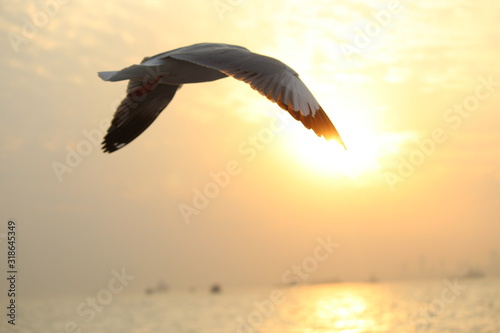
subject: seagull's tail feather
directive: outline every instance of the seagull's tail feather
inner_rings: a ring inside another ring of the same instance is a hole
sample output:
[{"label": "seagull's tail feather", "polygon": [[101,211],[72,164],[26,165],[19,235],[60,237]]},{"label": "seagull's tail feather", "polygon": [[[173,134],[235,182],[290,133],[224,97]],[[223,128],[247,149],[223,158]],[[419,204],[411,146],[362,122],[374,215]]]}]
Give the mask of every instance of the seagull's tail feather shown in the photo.
[{"label": "seagull's tail feather", "polygon": [[112,77],[118,73],[118,71],[101,71],[103,72],[98,72],[98,75],[102,80],[107,81],[112,81]]},{"label": "seagull's tail feather", "polygon": [[98,72],[98,76],[105,81],[110,81],[135,80],[143,80],[146,78],[151,78],[151,80],[163,74],[159,70],[159,69],[151,66],[137,65],[133,65],[118,71],[106,71]]}]

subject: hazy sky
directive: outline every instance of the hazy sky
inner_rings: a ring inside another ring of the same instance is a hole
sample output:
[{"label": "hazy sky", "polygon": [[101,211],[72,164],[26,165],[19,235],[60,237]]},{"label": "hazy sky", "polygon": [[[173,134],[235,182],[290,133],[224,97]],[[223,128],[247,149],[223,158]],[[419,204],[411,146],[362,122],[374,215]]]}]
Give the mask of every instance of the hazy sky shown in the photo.
[{"label": "hazy sky", "polygon": [[[286,271],[313,256],[320,241],[329,239],[341,245],[314,269],[310,281],[333,278],[364,279],[374,273],[383,278],[459,274],[471,267],[488,268],[491,251],[500,249],[500,131],[500,68],[498,64],[500,4],[491,0],[311,1],[66,1],[44,0],[40,1],[1,2],[0,93],[2,104],[0,128],[0,233],[5,234],[9,218],[18,222],[19,274],[22,295],[85,292],[105,286],[113,269],[126,271],[136,277],[130,288],[140,290],[163,279],[172,286],[208,285],[216,281],[226,284],[282,283]],[[253,51],[278,58],[296,70],[334,122],[349,149],[345,152],[320,138],[243,83],[229,78],[215,82],[184,86],[154,124],[129,146],[112,154],[102,154],[99,143],[119,101],[123,98],[126,82],[108,83],[97,78],[97,71],[121,69],[150,55],[199,42],[221,42],[242,45]],[[6,245],[4,239],[0,246],[4,266]]]}]

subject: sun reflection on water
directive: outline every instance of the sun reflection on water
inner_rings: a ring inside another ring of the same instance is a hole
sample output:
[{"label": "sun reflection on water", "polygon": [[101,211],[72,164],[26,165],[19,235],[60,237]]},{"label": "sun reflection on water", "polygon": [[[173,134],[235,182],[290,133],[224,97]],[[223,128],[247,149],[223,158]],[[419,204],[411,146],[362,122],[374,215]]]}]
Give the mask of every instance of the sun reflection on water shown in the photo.
[{"label": "sun reflection on water", "polygon": [[340,333],[386,332],[389,327],[393,328],[399,323],[407,322],[407,315],[403,310],[404,304],[395,304],[390,300],[394,298],[391,292],[380,285],[355,283],[351,284],[340,284],[303,286],[290,291],[288,301],[279,310],[278,318],[280,323],[271,319],[262,332],[271,332],[279,327],[282,329],[285,321],[288,327],[288,332]]},{"label": "sun reflection on water", "polygon": [[347,293],[342,297],[327,295],[325,297],[319,298],[315,304],[316,310],[314,314],[319,321],[332,322],[334,328],[343,332],[347,332],[352,333],[364,331],[366,329],[374,326],[375,322],[373,318],[367,318],[363,315],[367,310],[367,301],[362,297]]}]

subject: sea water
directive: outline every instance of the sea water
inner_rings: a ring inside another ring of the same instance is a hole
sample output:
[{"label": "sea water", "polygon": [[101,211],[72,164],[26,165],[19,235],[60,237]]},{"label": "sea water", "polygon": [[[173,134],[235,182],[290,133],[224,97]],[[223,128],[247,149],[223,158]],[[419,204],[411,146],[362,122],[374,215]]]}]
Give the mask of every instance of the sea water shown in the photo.
[{"label": "sea water", "polygon": [[75,332],[98,333],[138,332],[215,333],[229,332],[294,333],[310,333],[413,332],[441,333],[450,332],[500,332],[500,278],[460,279],[443,279],[400,281],[370,283],[346,283],[244,288],[223,288],[222,293],[212,294],[207,290],[175,290],[151,295],[119,293],[107,304],[98,303],[88,308],[88,299],[84,296],[72,296],[53,298],[21,299],[16,327],[8,326],[9,332]]}]

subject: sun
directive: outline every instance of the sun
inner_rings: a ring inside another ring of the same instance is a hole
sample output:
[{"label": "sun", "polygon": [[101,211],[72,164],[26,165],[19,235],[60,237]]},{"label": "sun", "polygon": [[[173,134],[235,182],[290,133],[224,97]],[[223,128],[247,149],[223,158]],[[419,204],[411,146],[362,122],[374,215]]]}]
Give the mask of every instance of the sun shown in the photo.
[{"label": "sun", "polygon": [[322,138],[319,138],[311,133],[302,131],[301,133],[294,133],[293,142],[290,146],[290,154],[301,163],[316,173],[335,175],[341,174],[353,178],[358,178],[364,174],[378,170],[380,167],[377,155],[377,147],[376,140],[367,133],[362,133],[361,136],[347,135],[343,137],[347,150],[335,141],[328,141]]},{"label": "sun", "polygon": [[388,153],[388,147],[394,147],[394,140],[398,141],[394,134],[384,132],[379,129],[379,121],[370,121],[369,116],[367,121],[362,121],[359,116],[364,113],[351,110],[350,115],[343,116],[342,119],[336,119],[335,124],[346,146],[346,150],[341,144],[333,140],[329,141],[315,135],[310,131],[306,131],[298,126],[289,132],[288,143],[288,152],[291,158],[313,173],[319,176],[344,176],[350,178],[359,178],[378,171],[382,169],[382,161]]}]

